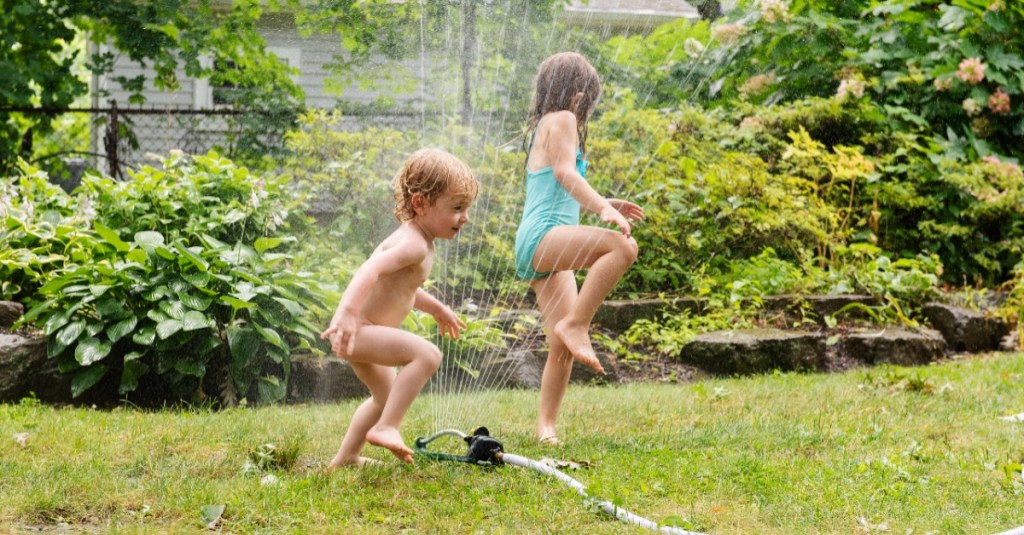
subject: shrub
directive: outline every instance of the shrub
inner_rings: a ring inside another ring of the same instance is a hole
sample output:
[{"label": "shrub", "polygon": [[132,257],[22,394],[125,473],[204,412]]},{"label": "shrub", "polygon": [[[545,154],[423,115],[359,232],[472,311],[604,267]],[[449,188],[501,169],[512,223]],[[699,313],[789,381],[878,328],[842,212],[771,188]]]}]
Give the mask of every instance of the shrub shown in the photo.
[{"label": "shrub", "polygon": [[309,274],[291,271],[289,254],[272,252],[296,240],[278,232],[287,222],[288,193],[284,182],[256,176],[213,153],[191,159],[178,156],[164,160],[164,170],[145,167],[123,183],[87,176],[78,195],[61,201],[86,218],[65,217],[56,222],[36,221],[37,225],[72,229],[63,234],[76,236],[77,253],[64,256],[31,299],[35,304],[23,320],[40,324],[48,338],[48,356],[56,359],[61,372],[74,373],[72,392],[77,396],[108,376],[117,378],[121,395],[143,389],[143,401],[158,401],[164,396],[198,400],[213,392],[222,403],[233,404],[243,397],[265,402],[282,399],[286,391],[292,349],[315,343],[317,332],[305,315],[323,305],[326,290]]}]

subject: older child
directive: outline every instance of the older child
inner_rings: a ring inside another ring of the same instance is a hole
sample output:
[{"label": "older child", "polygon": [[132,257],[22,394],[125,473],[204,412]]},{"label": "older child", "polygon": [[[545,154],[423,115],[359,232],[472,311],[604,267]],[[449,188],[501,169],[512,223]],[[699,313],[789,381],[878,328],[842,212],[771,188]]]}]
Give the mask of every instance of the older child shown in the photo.
[{"label": "older child", "polygon": [[[548,336],[549,354],[542,378],[539,416],[537,426],[538,439],[545,444],[560,444],[555,427],[559,409],[567,387],[573,358],[603,374],[603,369],[595,354],[589,335],[590,324],[598,308],[638,256],[637,244],[631,237],[630,219],[641,220],[644,212],[637,204],[603,197],[593,190],[585,179],[587,123],[601,94],[600,79],[594,67],[580,54],[565,51],[542,61],[535,79],[527,126],[529,140],[526,164],[526,195],[524,211],[516,237],[516,260],[518,276],[528,279],[536,295]],[[615,226],[619,230],[579,225],[580,208],[598,215],[602,221]],[[583,284],[577,289],[574,272],[578,269],[589,269]]]},{"label": "older child", "polygon": [[334,353],[350,362],[355,373],[368,388],[372,396],[357,408],[338,452],[329,464],[329,470],[345,465],[361,465],[370,460],[360,455],[365,442],[388,449],[401,460],[411,463],[413,451],[404,443],[399,430],[400,423],[415,398],[440,365],[442,354],[433,343],[398,328],[413,307],[434,316],[442,334],[457,338],[465,325],[453,311],[421,288],[431,271],[435,239],[453,239],[468,221],[468,209],[478,193],[478,183],[468,165],[445,151],[425,149],[411,155],[395,178],[396,215],[402,225],[382,242],[354,274],[340,301],[329,327],[322,334],[322,339],[329,339]]}]

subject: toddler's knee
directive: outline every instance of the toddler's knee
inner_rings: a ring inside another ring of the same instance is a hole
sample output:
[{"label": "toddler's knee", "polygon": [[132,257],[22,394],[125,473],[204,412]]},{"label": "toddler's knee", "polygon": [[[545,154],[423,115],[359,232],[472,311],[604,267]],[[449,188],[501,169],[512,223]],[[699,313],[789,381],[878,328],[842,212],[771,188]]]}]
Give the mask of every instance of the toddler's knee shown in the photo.
[{"label": "toddler's knee", "polygon": [[432,371],[439,369],[442,359],[442,352],[437,346],[431,345],[429,350],[424,353],[421,357],[424,364]]}]

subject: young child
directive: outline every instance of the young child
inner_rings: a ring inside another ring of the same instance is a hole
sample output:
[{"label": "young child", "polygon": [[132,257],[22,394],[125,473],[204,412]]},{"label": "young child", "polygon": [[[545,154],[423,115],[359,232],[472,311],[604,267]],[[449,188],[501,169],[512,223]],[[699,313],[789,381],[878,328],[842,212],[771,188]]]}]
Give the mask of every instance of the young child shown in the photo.
[{"label": "young child", "polygon": [[[535,79],[527,126],[526,195],[524,212],[517,232],[515,248],[518,276],[528,279],[536,295],[548,337],[549,354],[542,378],[537,434],[541,443],[559,445],[555,422],[567,387],[574,358],[600,373],[604,372],[590,341],[590,324],[598,308],[637,257],[638,246],[631,236],[631,220],[643,219],[643,208],[630,202],[602,197],[585,180],[587,123],[601,94],[600,78],[594,68],[580,53],[562,52],[542,61]],[[615,226],[619,230],[579,225],[580,208],[598,215],[602,221]],[[578,290],[574,273],[578,269],[589,269],[586,278]]]},{"label": "young child", "polygon": [[329,327],[322,334],[322,339],[329,339],[334,353],[350,362],[355,373],[368,388],[372,396],[357,408],[339,449],[327,469],[348,465],[362,465],[371,460],[359,455],[366,442],[389,450],[402,461],[411,463],[413,451],[405,445],[398,427],[415,398],[440,365],[442,354],[434,344],[398,327],[413,307],[433,315],[442,334],[458,338],[460,330],[466,326],[452,310],[421,288],[431,271],[435,239],[453,239],[468,221],[468,209],[477,196],[479,185],[470,168],[451,154],[440,150],[423,149],[410,156],[394,180],[397,216],[402,225],[382,242],[354,274],[340,301]]}]

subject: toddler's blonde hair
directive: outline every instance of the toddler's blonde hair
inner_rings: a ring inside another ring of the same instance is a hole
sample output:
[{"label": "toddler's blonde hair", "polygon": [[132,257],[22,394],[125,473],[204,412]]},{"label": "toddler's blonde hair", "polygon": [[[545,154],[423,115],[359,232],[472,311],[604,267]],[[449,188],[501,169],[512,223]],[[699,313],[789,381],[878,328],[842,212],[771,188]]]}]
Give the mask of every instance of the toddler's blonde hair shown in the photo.
[{"label": "toddler's blonde hair", "polygon": [[448,152],[437,149],[421,149],[412,154],[405,162],[392,182],[396,203],[394,215],[402,222],[413,219],[415,215],[412,198],[416,194],[420,194],[431,205],[443,194],[448,193],[471,202],[477,197],[479,190],[479,183],[469,166],[461,160]]}]

